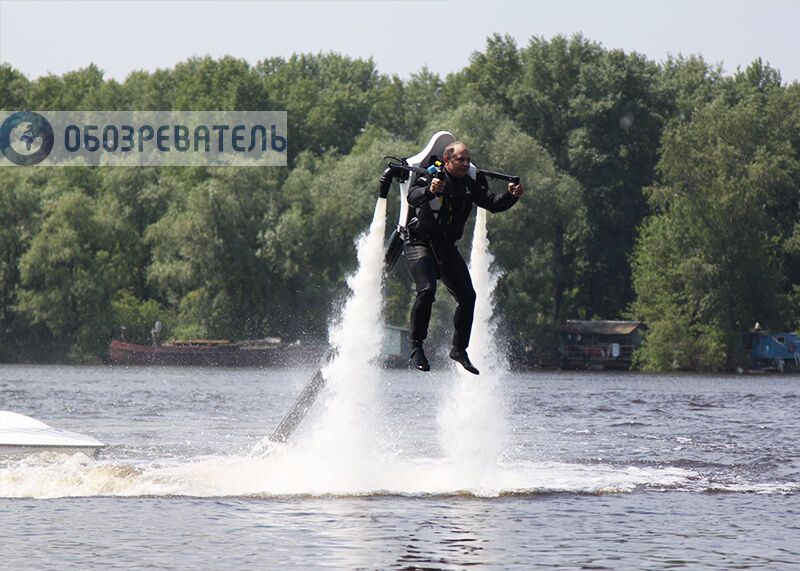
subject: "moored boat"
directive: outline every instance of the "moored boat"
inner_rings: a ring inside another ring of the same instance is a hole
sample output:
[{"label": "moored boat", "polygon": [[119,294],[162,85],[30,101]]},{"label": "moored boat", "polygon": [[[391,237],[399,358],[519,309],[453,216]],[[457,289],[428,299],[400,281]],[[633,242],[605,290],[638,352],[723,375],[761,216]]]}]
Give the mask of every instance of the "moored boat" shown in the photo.
[{"label": "moored boat", "polygon": [[287,366],[316,362],[324,351],[324,347],[310,344],[286,343],[278,339],[269,339],[241,342],[232,342],[224,340],[193,340],[160,345],[143,345],[115,339],[109,344],[108,355],[110,363],[120,365],[208,366],[221,366],[226,367],[249,366],[269,367],[274,366]]}]

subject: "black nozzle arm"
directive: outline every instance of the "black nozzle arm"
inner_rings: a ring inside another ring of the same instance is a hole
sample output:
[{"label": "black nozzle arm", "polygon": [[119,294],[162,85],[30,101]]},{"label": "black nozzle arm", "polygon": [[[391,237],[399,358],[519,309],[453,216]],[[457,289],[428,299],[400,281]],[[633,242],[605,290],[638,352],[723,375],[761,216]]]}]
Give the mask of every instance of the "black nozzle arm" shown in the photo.
[{"label": "black nozzle arm", "polygon": [[381,176],[379,180],[379,197],[384,199],[388,196],[394,176],[392,167],[387,167]]},{"label": "black nozzle arm", "polygon": [[392,162],[388,163],[388,168],[398,171],[412,172],[421,175],[426,175],[431,174],[428,170],[423,168],[406,164],[398,163],[391,163]]},{"label": "black nozzle arm", "polygon": [[502,173],[479,169],[477,169],[477,174],[486,176],[493,179],[502,180],[514,183],[515,184],[519,184],[520,180],[519,176],[510,175]]},{"label": "black nozzle arm", "polygon": [[430,175],[429,171],[420,167],[413,166],[405,164],[389,162],[379,180],[379,194],[380,198],[387,198],[389,192],[391,188],[392,180],[395,178],[401,179],[401,181],[406,180],[407,175],[405,173],[411,172],[420,175]]}]

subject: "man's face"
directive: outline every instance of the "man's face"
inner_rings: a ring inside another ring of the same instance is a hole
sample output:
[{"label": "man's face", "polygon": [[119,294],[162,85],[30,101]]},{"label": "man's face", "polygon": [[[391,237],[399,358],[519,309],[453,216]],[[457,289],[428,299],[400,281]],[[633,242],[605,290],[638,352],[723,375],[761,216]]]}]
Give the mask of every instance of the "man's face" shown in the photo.
[{"label": "man's face", "polygon": [[466,146],[460,145],[455,148],[453,154],[449,157],[445,163],[445,167],[451,175],[460,178],[464,177],[468,172],[471,160],[471,156],[469,150]]}]

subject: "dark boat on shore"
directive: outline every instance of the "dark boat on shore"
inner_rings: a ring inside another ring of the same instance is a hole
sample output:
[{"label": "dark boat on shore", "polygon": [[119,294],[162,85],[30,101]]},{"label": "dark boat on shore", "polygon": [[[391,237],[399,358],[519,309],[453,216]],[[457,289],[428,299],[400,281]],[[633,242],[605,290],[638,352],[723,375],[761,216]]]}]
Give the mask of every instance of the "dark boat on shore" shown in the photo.
[{"label": "dark boat on shore", "polygon": [[234,342],[223,340],[191,340],[160,345],[143,345],[115,339],[111,341],[108,350],[108,359],[111,364],[122,365],[154,365],[177,366],[269,367],[312,365],[318,361],[326,348],[320,344],[287,343],[277,339],[269,339]]}]

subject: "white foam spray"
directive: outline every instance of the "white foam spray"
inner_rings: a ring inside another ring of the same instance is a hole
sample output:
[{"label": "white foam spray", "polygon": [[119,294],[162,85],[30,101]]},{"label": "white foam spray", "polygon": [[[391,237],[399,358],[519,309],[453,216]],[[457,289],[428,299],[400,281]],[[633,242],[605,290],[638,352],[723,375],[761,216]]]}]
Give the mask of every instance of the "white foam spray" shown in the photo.
[{"label": "white foam spray", "polygon": [[[204,497],[232,496],[243,497],[390,495],[470,494],[482,497],[495,497],[501,494],[518,493],[532,494],[557,492],[602,493],[630,492],[640,487],[662,488],[691,485],[698,480],[698,474],[688,470],[671,467],[658,468],[626,466],[566,464],[555,462],[537,462],[505,463],[493,466],[492,479],[476,487],[474,473],[435,459],[415,458],[392,462],[380,462],[365,473],[364,479],[334,480],[323,473],[327,466],[312,458],[304,459],[298,450],[288,450],[264,457],[238,456],[214,456],[185,461],[136,465],[110,460],[95,460],[80,454],[69,456],[46,454],[0,465],[0,497],[23,497],[50,498],[74,496],[181,496]],[[733,490],[766,493],[793,493],[799,490],[797,483],[786,483],[773,489]]]},{"label": "white foam spray", "polygon": [[334,321],[329,333],[330,341],[337,355],[322,371],[328,385],[321,418],[313,425],[310,439],[300,445],[299,454],[306,452],[319,463],[319,473],[325,473],[338,480],[359,479],[364,473],[364,467],[374,462],[378,446],[376,439],[378,406],[376,402],[376,386],[380,379],[381,372],[378,362],[381,355],[384,330],[382,315],[382,283],[384,263],[383,241],[386,222],[387,200],[379,197],[369,230],[357,240],[358,267],[355,273],[346,279],[351,292],[344,305],[340,319]]},{"label": "white foam spray", "polygon": [[505,445],[506,432],[506,414],[501,382],[507,371],[507,364],[495,341],[496,329],[492,321],[494,307],[493,292],[500,275],[491,268],[494,257],[490,252],[486,224],[486,210],[478,209],[470,261],[470,271],[477,297],[469,354],[472,361],[481,371],[479,376],[472,375],[459,366],[455,385],[443,402],[439,414],[440,436],[442,448],[448,461],[459,467],[474,478],[474,487],[481,488],[495,476]]}]

